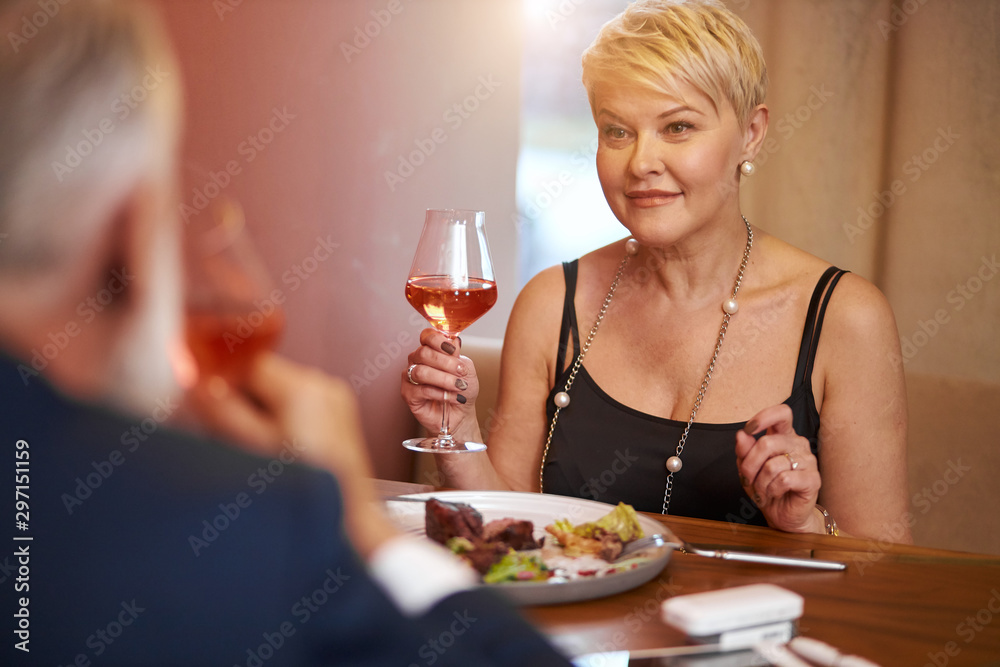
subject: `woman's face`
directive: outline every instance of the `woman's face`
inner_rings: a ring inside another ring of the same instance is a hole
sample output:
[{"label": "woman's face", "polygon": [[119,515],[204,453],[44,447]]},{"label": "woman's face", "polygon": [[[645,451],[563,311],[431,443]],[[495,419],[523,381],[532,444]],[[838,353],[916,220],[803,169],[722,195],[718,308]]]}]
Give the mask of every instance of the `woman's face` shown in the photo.
[{"label": "woman's face", "polygon": [[598,84],[595,90],[595,118],[599,134],[597,169],[606,199],[617,218],[642,244],[660,247],[672,244],[701,229],[709,222],[738,215],[739,164],[743,158],[745,141],[734,112],[728,104],[717,110],[710,98],[694,87],[682,83],[672,95],[631,85]]}]

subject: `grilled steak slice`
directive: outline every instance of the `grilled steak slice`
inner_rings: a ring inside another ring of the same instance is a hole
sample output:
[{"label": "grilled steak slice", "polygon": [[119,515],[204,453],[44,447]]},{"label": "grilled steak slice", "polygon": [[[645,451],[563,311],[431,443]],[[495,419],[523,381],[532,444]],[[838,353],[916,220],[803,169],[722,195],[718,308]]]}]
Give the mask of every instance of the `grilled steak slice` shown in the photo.
[{"label": "grilled steak slice", "polygon": [[531,521],[507,518],[490,521],[484,526],[483,535],[485,540],[489,542],[500,542],[517,551],[540,548],[540,544],[533,537],[533,525]]},{"label": "grilled steak slice", "polygon": [[445,545],[452,537],[463,537],[475,543],[482,541],[483,529],[483,523],[481,514],[468,504],[444,502],[432,498],[426,502],[425,523],[426,536],[435,541]]}]

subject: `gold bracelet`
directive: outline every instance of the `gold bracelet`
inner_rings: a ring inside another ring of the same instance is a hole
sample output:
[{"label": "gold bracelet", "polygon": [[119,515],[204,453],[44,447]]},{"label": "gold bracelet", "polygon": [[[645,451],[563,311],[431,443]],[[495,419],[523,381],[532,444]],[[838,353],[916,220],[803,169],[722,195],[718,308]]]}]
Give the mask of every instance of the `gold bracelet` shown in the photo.
[{"label": "gold bracelet", "polygon": [[824,519],[826,534],[833,536],[839,536],[839,530],[835,520],[828,512],[825,508],[817,503],[815,506],[821,513]]}]

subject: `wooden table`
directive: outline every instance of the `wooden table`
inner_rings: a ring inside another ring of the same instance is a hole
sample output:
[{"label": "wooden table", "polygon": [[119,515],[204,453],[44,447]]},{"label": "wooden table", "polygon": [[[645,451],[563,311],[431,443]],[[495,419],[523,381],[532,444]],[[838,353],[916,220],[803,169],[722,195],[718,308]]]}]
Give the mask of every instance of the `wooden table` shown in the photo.
[{"label": "wooden table", "polygon": [[[798,632],[887,666],[902,665],[943,667],[957,665],[1000,665],[1000,557],[948,551],[851,538],[788,534],[755,526],[649,514],[689,542],[741,548],[766,553],[840,560],[850,565],[844,573],[732,562],[676,552],[660,575],[638,589],[598,600],[564,605],[527,607],[523,613],[561,646],[575,654],[679,646],[686,642],[683,634],[660,622],[659,603],[672,596],[753,583],[770,582],[801,594],[806,603]],[[431,491],[434,487],[394,482],[379,482],[383,495]]]}]

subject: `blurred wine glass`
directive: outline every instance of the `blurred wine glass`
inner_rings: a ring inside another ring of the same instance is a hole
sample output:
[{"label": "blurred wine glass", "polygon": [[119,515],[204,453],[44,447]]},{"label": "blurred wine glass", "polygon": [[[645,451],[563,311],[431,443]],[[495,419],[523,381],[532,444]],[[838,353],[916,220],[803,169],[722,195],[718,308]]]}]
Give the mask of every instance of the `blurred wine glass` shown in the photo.
[{"label": "blurred wine glass", "polygon": [[199,382],[219,378],[237,386],[245,377],[254,356],[275,346],[284,328],[283,295],[276,289],[246,231],[244,211],[238,200],[221,186],[218,177],[198,167],[189,165],[185,169],[182,193],[181,216],[184,230],[186,342],[197,368]]},{"label": "blurred wine glass", "polygon": [[[424,225],[405,288],[407,301],[435,328],[451,340],[487,312],[497,301],[497,289],[485,227],[485,213],[481,211],[448,209],[440,210],[426,210]],[[416,451],[446,453],[480,451],[486,448],[485,444],[460,441],[450,432],[448,395],[443,401],[440,431],[435,436],[405,440],[403,446]]]}]

